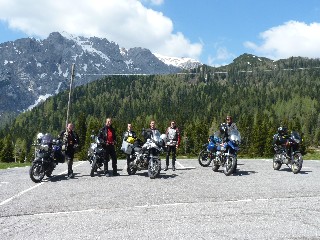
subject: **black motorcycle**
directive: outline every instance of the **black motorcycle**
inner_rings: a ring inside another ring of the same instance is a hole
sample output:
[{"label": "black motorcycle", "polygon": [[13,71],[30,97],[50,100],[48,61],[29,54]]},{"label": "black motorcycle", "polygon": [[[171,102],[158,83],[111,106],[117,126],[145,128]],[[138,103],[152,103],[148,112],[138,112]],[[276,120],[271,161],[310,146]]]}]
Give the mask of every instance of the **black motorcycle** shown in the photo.
[{"label": "black motorcycle", "polygon": [[277,135],[274,135],[273,141],[274,147],[275,152],[273,160],[273,166],[274,170],[278,170],[281,168],[282,164],[286,164],[292,171],[295,174],[299,173],[302,167],[303,161],[302,155],[300,151],[300,145],[302,141],[302,139],[299,134],[298,132],[292,131],[289,137],[285,143],[281,145],[276,145],[277,139]]},{"label": "black motorcycle", "polygon": [[135,139],[133,143],[130,143],[126,141],[123,141],[121,149],[125,154],[130,154],[130,159],[129,163],[127,167],[127,171],[129,175],[135,175],[136,171],[143,170],[148,170],[148,176],[152,179],[159,176],[161,169],[161,165],[160,154],[163,152],[165,139],[165,134],[160,135],[159,130],[155,134],[144,143],[139,139]]},{"label": "black motorcycle", "polygon": [[30,168],[29,173],[30,177],[32,181],[38,183],[43,180],[44,176],[51,177],[53,171],[58,163],[65,163],[65,157],[62,151],[63,143],[60,139],[55,139],[49,134],[44,134],[40,133],[37,135],[37,139],[33,146],[35,146],[35,157]]},{"label": "black motorcycle", "polygon": [[90,146],[88,150],[88,161],[90,162],[91,166],[90,176],[93,177],[95,172],[98,172],[98,169],[102,170],[102,167],[104,163],[105,155],[106,153],[104,148],[103,147],[105,143],[104,143],[102,139],[100,139],[96,136],[95,135],[91,135],[91,139],[94,141],[90,144]]}]

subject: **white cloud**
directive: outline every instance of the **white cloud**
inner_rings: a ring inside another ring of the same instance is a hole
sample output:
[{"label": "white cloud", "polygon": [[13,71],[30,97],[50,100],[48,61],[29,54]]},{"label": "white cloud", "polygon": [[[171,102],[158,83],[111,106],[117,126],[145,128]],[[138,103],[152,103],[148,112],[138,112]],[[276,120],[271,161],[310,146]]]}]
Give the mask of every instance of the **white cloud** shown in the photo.
[{"label": "white cloud", "polygon": [[163,15],[163,13],[153,10],[144,6],[142,2],[147,1],[159,5],[164,3],[164,0],[109,0],[105,1],[97,0],[48,0],[42,1],[30,0],[26,0],[22,2],[18,0],[0,0],[0,20],[5,21],[11,29],[19,30],[33,37],[46,38],[52,32],[57,31],[62,32],[64,31],[74,35],[90,37],[90,36],[103,37],[109,40],[117,43],[122,47],[128,48],[137,47],[147,48],[154,52],[167,56],[188,57],[198,59],[202,51],[202,43],[192,43],[181,33],[177,33],[173,32],[173,24],[170,18]]},{"label": "white cloud", "polygon": [[223,46],[218,46],[221,45],[217,43],[215,49],[216,47],[216,52],[215,56],[208,56],[207,63],[208,61],[208,65],[217,67],[220,66],[227,65],[230,61],[236,57],[235,55],[229,52],[227,48]]},{"label": "white cloud", "polygon": [[245,47],[252,49],[256,52],[257,55],[262,55],[270,58],[276,60],[283,58],[287,58],[293,56],[297,56],[313,58],[320,58],[320,23],[314,23],[308,24],[301,22],[293,21],[289,21],[284,24],[270,29],[260,34],[262,41],[260,45],[249,41],[244,43]]}]

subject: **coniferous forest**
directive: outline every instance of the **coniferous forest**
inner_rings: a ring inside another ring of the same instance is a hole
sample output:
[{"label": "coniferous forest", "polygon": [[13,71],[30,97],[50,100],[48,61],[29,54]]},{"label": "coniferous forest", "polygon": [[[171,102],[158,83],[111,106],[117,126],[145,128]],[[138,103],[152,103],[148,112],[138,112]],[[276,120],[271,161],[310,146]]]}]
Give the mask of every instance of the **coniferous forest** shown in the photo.
[{"label": "coniferous forest", "polygon": [[[78,159],[86,159],[87,150],[91,140],[90,135],[97,132],[105,123],[106,117],[112,117],[118,140],[117,148],[119,157],[124,156],[120,151],[122,134],[126,129],[127,123],[132,123],[135,130],[141,138],[141,129],[149,127],[150,120],[155,120],[158,129],[163,133],[171,120],[175,120],[181,132],[181,145],[178,151],[179,155],[197,155],[210,134],[217,130],[220,123],[224,122],[227,115],[231,115],[237,125],[242,137],[241,149],[238,155],[249,157],[269,157],[273,156],[272,138],[278,127],[283,124],[290,130],[298,131],[303,137],[303,151],[307,151],[309,147],[318,146],[320,135],[320,93],[320,61],[301,58],[292,58],[275,62],[267,59],[255,58],[251,55],[242,55],[231,64],[220,68],[209,67],[204,65],[190,72],[172,75],[150,75],[108,76],[94,82],[73,89],[71,96],[72,101],[69,120],[73,122],[82,144],[77,154]],[[30,111],[21,114],[9,125],[0,129],[0,159],[7,162],[26,159],[32,160],[33,149],[32,144],[38,132],[50,133],[56,136],[65,126],[69,91],[65,91],[49,99]]]}]

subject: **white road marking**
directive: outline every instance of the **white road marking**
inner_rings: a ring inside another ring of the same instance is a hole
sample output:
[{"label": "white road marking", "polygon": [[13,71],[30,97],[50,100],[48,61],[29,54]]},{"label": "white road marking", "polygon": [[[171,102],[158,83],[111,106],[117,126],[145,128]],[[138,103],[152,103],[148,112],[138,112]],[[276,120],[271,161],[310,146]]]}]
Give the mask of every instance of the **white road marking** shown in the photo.
[{"label": "white road marking", "polygon": [[176,162],[179,166],[180,167],[176,169],[195,169],[195,167],[183,167],[185,166],[180,163],[181,162],[176,161]]},{"label": "white road marking", "polygon": [[[195,204],[197,205],[201,202],[177,202],[175,203],[153,204],[149,204],[133,206],[132,207],[128,206],[121,207],[99,208],[95,208],[79,210],[67,211],[52,212],[36,213],[31,215],[35,216],[56,215],[79,213],[94,212],[108,211],[109,210],[111,211],[116,210],[114,211],[120,210],[120,211],[128,209],[137,208],[143,209],[144,208],[157,208],[174,206],[185,206]],[[222,204],[226,203],[238,203],[266,201],[280,201],[288,199],[288,198],[284,197],[285,198],[272,198],[250,199],[238,199],[232,200],[212,201],[208,201],[202,202],[200,203],[206,204],[210,204],[210,203],[214,204],[218,203]],[[296,198],[303,199],[319,199],[319,196],[303,197],[299,196]],[[292,199],[290,196],[289,198]]]},{"label": "white road marking", "polygon": [[[28,192],[44,184],[46,182],[42,181],[44,182],[38,183],[35,185],[27,189],[22,191],[15,195],[1,202],[0,205],[1,206],[7,203],[8,203],[14,199],[15,199]],[[64,171],[60,173],[56,176],[52,177],[52,179],[56,177],[57,177],[62,174],[67,173],[67,170]],[[80,162],[80,163],[74,166],[74,168],[75,168],[80,165],[84,163],[85,162]]]}]

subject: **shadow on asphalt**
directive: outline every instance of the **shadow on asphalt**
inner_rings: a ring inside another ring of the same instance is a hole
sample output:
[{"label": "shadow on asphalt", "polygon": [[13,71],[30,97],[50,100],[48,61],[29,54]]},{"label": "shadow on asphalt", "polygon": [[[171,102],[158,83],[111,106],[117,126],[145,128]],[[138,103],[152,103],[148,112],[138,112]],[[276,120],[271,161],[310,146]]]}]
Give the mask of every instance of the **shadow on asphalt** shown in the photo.
[{"label": "shadow on asphalt", "polygon": [[[287,167],[288,168],[283,168],[277,171],[286,172],[292,172],[292,170],[291,169]],[[300,172],[296,174],[307,174],[313,171],[307,170],[309,171],[300,170]]]}]

